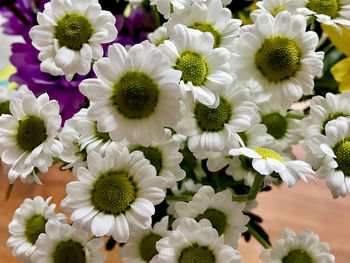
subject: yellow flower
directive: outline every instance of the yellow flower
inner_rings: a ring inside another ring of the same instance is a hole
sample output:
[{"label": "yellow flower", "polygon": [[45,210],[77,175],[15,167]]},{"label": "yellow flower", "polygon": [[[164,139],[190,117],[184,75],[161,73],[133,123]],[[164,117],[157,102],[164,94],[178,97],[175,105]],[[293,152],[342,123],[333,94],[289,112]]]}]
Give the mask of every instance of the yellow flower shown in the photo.
[{"label": "yellow flower", "polygon": [[339,88],[338,88],[340,92],[344,92],[350,89],[350,31],[341,25],[342,32],[340,32],[333,26],[322,24],[321,26],[324,32],[328,34],[328,36],[331,41],[341,52],[348,57],[338,62],[331,68],[331,72],[336,81],[340,82]]}]

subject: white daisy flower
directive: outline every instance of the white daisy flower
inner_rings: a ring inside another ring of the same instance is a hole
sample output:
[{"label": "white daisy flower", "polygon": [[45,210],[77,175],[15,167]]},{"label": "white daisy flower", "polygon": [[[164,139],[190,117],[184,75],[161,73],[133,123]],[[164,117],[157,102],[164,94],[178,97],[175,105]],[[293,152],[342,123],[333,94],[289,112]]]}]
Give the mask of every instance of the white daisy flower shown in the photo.
[{"label": "white daisy flower", "polygon": [[68,184],[66,189],[68,196],[62,200],[61,205],[65,211],[72,213],[71,219],[97,236],[112,235],[117,242],[127,242],[130,230],[145,229],[151,227],[151,217],[155,211],[154,205],[158,204],[163,201],[165,195],[164,190],[166,180],[161,177],[157,177],[155,168],[146,160],[141,152],[137,151],[130,153],[126,147],[119,151],[120,147],[113,146],[109,147],[104,158],[96,152],[92,152],[87,155],[87,165],[88,169],[82,167],[78,169],[77,176],[79,180]]},{"label": "white daisy flower", "polygon": [[305,162],[298,160],[290,160],[287,156],[283,156],[279,153],[273,150],[267,148],[257,147],[253,149],[248,148],[244,147],[245,148],[231,149],[228,153],[234,156],[240,156],[242,155],[249,158],[241,157],[247,170],[250,167],[262,175],[275,177],[278,176],[285,182],[288,187],[294,186],[299,178],[302,178],[306,182],[308,177],[313,179],[314,172],[309,164]]},{"label": "white daisy flower", "polygon": [[318,38],[316,33],[311,31],[306,32],[306,23],[305,18],[299,15],[294,17],[288,11],[282,11],[277,14],[275,18],[271,15],[267,14],[262,14],[258,16],[254,24],[243,27],[241,35],[234,48],[235,50],[231,64],[242,81],[252,79],[256,80],[263,88],[261,91],[272,97],[271,100],[281,101],[288,108],[292,102],[296,101],[304,94],[311,94],[313,90],[314,84],[313,78],[322,71],[324,52],[314,52],[318,42]]},{"label": "white daisy flower", "polygon": [[46,4],[43,13],[37,13],[38,26],[33,26],[29,33],[34,45],[40,52],[38,57],[41,62],[40,68],[42,72],[47,72],[55,76],[62,75],[66,75],[67,80],[71,80],[75,73],[86,75],[90,70],[92,59],[97,59],[103,57],[103,50],[101,44],[113,41],[117,35],[117,30],[115,27],[115,18],[110,12],[102,10],[100,5],[97,0],[53,0]]},{"label": "white daisy flower", "polygon": [[318,22],[323,23],[334,26],[341,31],[341,28],[337,25],[342,25],[350,29],[350,0],[287,0],[286,5],[286,9],[291,12],[301,14],[307,17],[311,16],[315,16]]},{"label": "white daisy flower", "polygon": [[84,80],[80,85],[80,91],[90,99],[93,103],[88,112],[88,117],[97,121],[97,127],[100,132],[108,132],[111,138],[115,141],[120,141],[125,138],[132,144],[141,144],[146,146],[155,141],[163,140],[165,133],[164,127],[173,127],[177,122],[180,116],[179,107],[179,101],[180,93],[178,84],[181,75],[180,71],[172,69],[168,58],[153,45],[146,40],[140,44],[135,45],[130,48],[128,52],[121,44],[115,44],[108,47],[108,58],[102,58],[94,64],[94,70],[98,78]]},{"label": "white daisy flower", "polygon": [[350,118],[338,117],[338,118],[329,122],[326,126],[325,136],[321,135],[314,137],[318,142],[320,151],[323,155],[322,164],[318,172],[318,177],[326,180],[328,188],[330,189],[334,198],[336,198],[340,195],[344,198],[350,191]]},{"label": "white daisy flower", "polygon": [[164,24],[170,33],[175,25],[180,24],[186,25],[189,28],[211,33],[214,38],[214,48],[221,47],[232,49],[233,41],[238,37],[240,26],[243,22],[238,19],[232,19],[232,13],[228,8],[224,8],[221,0],[211,0],[201,4],[196,3],[183,10],[172,13],[168,22]]},{"label": "white daisy flower", "polygon": [[260,7],[258,8],[260,9],[253,10],[251,14],[252,19],[255,21],[258,15],[262,14],[263,13],[268,13],[272,15],[272,16],[276,16],[279,12],[286,10],[286,0],[264,0],[256,2],[256,6]]},{"label": "white daisy flower", "polygon": [[165,19],[169,19],[171,13],[175,10],[183,10],[187,8],[193,4],[194,3],[201,3],[207,1],[205,0],[150,0],[150,5],[152,6],[156,5],[158,12],[162,14],[163,15]]},{"label": "white daisy flower", "polygon": [[156,169],[158,176],[162,177],[167,180],[166,188],[171,188],[176,186],[176,182],[184,179],[186,174],[184,170],[181,169],[180,164],[183,159],[183,155],[179,151],[180,143],[171,138],[171,133],[168,129],[167,135],[167,139],[163,142],[159,143],[153,143],[149,146],[135,145],[129,145],[130,152],[137,151],[141,151],[144,155]]},{"label": "white daisy flower", "polygon": [[158,46],[169,58],[173,67],[182,72],[180,84],[182,95],[185,96],[187,92],[191,92],[195,100],[203,104],[214,108],[218,106],[220,102],[218,93],[224,90],[228,85],[232,83],[233,79],[230,73],[231,70],[228,61],[230,57],[229,51],[224,48],[217,48],[213,49],[214,41],[212,34],[207,32],[203,33],[197,30],[187,28],[187,27],[178,23],[169,34],[170,40],[165,40],[163,45]]},{"label": "white daisy flower", "polygon": [[168,235],[168,229],[169,217],[167,216],[161,219],[161,221],[156,223],[153,228],[146,230],[142,230],[132,233],[129,240],[120,250],[118,255],[122,260],[123,262],[142,263],[148,263],[158,252],[156,248],[156,242]]},{"label": "white daisy flower", "polygon": [[211,108],[199,102],[194,103],[191,97],[187,99],[186,107],[184,108],[182,120],[178,123],[175,129],[180,133],[188,136],[188,147],[192,152],[215,151],[223,151],[227,146],[235,143],[235,147],[239,147],[239,143],[241,140],[238,133],[247,130],[251,125],[252,121],[257,115],[257,107],[250,99],[249,93],[245,88],[234,86],[218,94],[220,102],[217,108]]},{"label": "white daisy flower", "polygon": [[280,233],[280,238],[275,243],[274,247],[269,249],[264,250],[260,255],[260,257],[264,262],[271,263],[296,263],[294,262],[303,263],[335,263],[334,255],[329,254],[330,250],[328,244],[323,242],[320,244],[318,235],[308,230],[303,231],[296,234],[293,230],[287,228],[283,228]]},{"label": "white daisy flower", "polygon": [[9,91],[7,86],[1,86],[0,84],[0,116],[3,114],[11,114],[10,109],[10,100],[16,97],[21,98],[25,93],[29,92],[29,91],[26,85],[23,85],[21,86],[16,90]]},{"label": "white daisy flower", "polygon": [[32,256],[32,262],[49,263],[65,263],[69,262],[80,263],[101,263],[105,261],[106,255],[97,249],[102,247],[104,243],[102,239],[98,238],[93,238],[87,241],[88,236],[88,232],[76,227],[75,225],[63,224],[57,221],[49,220],[46,225],[45,230],[45,234],[40,235],[36,243],[37,249]]},{"label": "white daisy flower", "polygon": [[159,253],[149,263],[168,263],[187,262],[216,263],[237,263],[241,262],[241,256],[238,251],[229,246],[224,244],[224,240],[223,236],[219,237],[217,231],[213,228],[208,220],[202,219],[198,224],[193,218],[183,218],[176,222],[176,228],[170,232],[168,237],[163,238],[157,242],[156,246]]},{"label": "white daisy flower", "polygon": [[7,245],[13,249],[13,254],[18,260],[23,260],[27,263],[31,263],[30,257],[36,249],[36,242],[40,234],[45,232],[45,226],[48,220],[50,219],[62,222],[65,222],[66,218],[63,214],[54,214],[55,204],[49,204],[51,200],[51,197],[45,200],[40,196],[37,196],[33,199],[26,198],[19,208],[16,209],[14,216],[8,227],[11,234],[10,238],[7,241]]},{"label": "white daisy flower", "polygon": [[246,224],[248,223],[249,217],[243,214],[243,210],[246,204],[232,201],[232,193],[229,189],[215,194],[215,190],[210,186],[202,186],[193,197],[191,201],[187,203],[185,202],[177,202],[175,205],[175,209],[178,216],[182,218],[185,217],[194,218],[197,222],[205,218],[211,222],[212,227],[216,229],[219,235],[219,236],[224,235],[224,243],[232,247],[237,248],[240,235],[247,230]]},{"label": "white daisy flower", "polygon": [[168,35],[167,30],[164,26],[160,26],[153,32],[148,34],[147,38],[148,38],[150,42],[157,46],[164,43],[164,41],[168,39],[169,38]]},{"label": "white daisy flower", "polygon": [[53,162],[52,157],[59,156],[63,149],[62,143],[55,139],[56,133],[60,127],[61,123],[61,118],[59,114],[59,106],[56,100],[50,100],[46,93],[36,98],[32,92],[27,92],[20,98],[14,98],[10,100],[10,110],[12,115],[4,114],[0,117],[0,149],[1,159],[4,164],[10,167],[8,175],[10,184],[14,183],[17,177],[20,177],[23,182],[30,182],[34,180],[38,183],[41,183],[37,174],[38,172],[45,173]]}]

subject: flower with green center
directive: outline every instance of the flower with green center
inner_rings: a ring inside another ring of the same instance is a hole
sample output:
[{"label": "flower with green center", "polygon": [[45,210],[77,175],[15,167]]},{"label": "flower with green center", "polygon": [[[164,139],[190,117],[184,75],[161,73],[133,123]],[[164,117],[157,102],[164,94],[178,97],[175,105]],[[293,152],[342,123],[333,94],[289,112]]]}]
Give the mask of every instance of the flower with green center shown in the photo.
[{"label": "flower with green center", "polygon": [[57,26],[55,28],[55,33],[54,37],[58,40],[59,47],[66,47],[73,50],[78,51],[81,49],[84,43],[89,43],[89,40],[93,32],[92,26],[89,20],[84,16],[79,14],[71,13],[72,14],[67,14],[56,22]]},{"label": "flower with green center", "polygon": [[181,72],[173,69],[168,58],[157,48],[147,41],[145,41],[132,47],[127,51],[122,45],[118,44],[110,45],[108,49],[108,57],[94,63],[94,70],[97,76],[97,79],[87,79],[82,82],[79,87],[81,92],[85,95],[93,102],[88,110],[87,116],[91,121],[96,121],[99,132],[105,133],[109,133],[110,138],[115,141],[121,141],[125,139],[132,144],[139,144],[147,146],[154,142],[159,142],[163,140],[165,135],[165,127],[174,127],[179,118],[180,110],[179,102],[180,92],[178,85],[181,76]]},{"label": "flower with green center", "polygon": [[294,16],[289,12],[285,11],[281,11],[274,17],[270,14],[263,12],[258,14],[253,25],[248,27],[241,34],[233,52],[233,59],[234,63],[231,64],[237,75],[242,80],[250,80],[257,85],[256,89],[258,90],[255,96],[264,96],[265,100],[270,99],[269,101],[278,101],[287,108],[304,94],[311,94],[313,90],[314,84],[313,80],[315,76],[322,72],[323,66],[323,53],[315,52],[318,41],[317,35],[310,31],[306,32],[306,20],[300,16]]},{"label": "flower with green center", "polygon": [[260,155],[262,159],[266,160],[268,158],[274,159],[280,161],[280,162],[284,162],[283,158],[276,152],[272,150],[264,148],[254,148],[253,150]]},{"label": "flower with green center", "polygon": [[[171,29],[168,40],[158,47],[169,57],[174,69],[181,71],[182,75],[180,83],[181,92],[185,97],[187,92],[191,92],[196,101],[210,107],[216,108],[220,102],[218,93],[224,90],[233,80],[232,74],[230,73],[229,56],[228,50],[221,48],[214,48],[214,38],[212,34],[208,32],[203,32],[191,29],[181,24],[177,24]],[[195,24],[199,26],[200,24]]]},{"label": "flower with green center", "polygon": [[44,142],[47,138],[46,128],[45,125],[44,120],[37,116],[32,115],[30,115],[19,121],[19,124],[17,129],[16,140],[20,148],[24,151],[31,151]]},{"label": "flower with green center", "polygon": [[315,263],[320,262],[335,263],[334,255],[329,254],[330,250],[329,245],[323,242],[320,244],[318,235],[317,235],[309,230],[307,230],[297,233],[290,229],[285,228],[280,231],[280,238],[277,240],[272,248],[266,249],[260,254],[260,259],[267,263],[273,262],[290,263]]},{"label": "flower with green center", "polygon": [[159,98],[159,91],[157,83],[149,76],[142,72],[126,72],[113,87],[113,95],[111,98],[113,105],[125,118],[132,119],[144,119],[148,117],[153,114],[157,106]]},{"label": "flower with green center", "polygon": [[198,30],[202,32],[208,32],[212,34],[214,38],[214,48],[216,48],[220,46],[221,42],[221,36],[217,29],[214,28],[211,24],[207,23],[196,22],[189,26],[189,28],[190,28]]},{"label": "flower with green center", "polygon": [[255,19],[259,14],[264,13],[268,13],[272,15],[274,17],[280,12],[286,10],[286,0],[263,0],[259,1],[255,4],[260,8],[253,10],[252,14],[251,12],[251,16],[255,21]]},{"label": "flower with green center", "polygon": [[265,39],[260,49],[256,52],[255,57],[255,63],[257,68],[261,73],[265,77],[272,82],[279,82],[294,77],[299,69],[301,62],[301,58],[302,54],[300,49],[294,40],[288,38],[283,36],[272,36]]},{"label": "flower with green center", "polygon": [[97,124],[95,121],[95,135],[98,139],[102,140],[103,143],[106,143],[111,140],[111,139],[108,133],[100,132],[99,132],[97,128]]},{"label": "flower with green center", "polygon": [[88,232],[75,226],[76,225],[63,224],[57,221],[49,220],[46,227],[46,233],[40,236],[37,241],[37,250],[33,253],[32,260],[34,262],[43,261],[41,262],[64,263],[88,263],[92,262],[101,263],[105,261],[106,257],[103,252],[99,251],[100,247],[102,247],[104,243],[101,239],[95,237],[87,241],[88,236]]},{"label": "flower with green center", "polygon": [[26,198],[19,208],[17,209],[13,218],[9,226],[9,231],[11,235],[6,244],[13,249],[13,254],[17,259],[29,262],[31,256],[36,249],[36,242],[38,239],[39,235],[46,232],[45,228],[48,221],[51,219],[57,222],[64,222],[67,218],[62,214],[54,214],[55,204],[50,204],[51,197],[45,200],[40,196],[37,196],[33,199]]},{"label": "flower with green center", "polygon": [[[222,237],[220,240],[217,231],[213,228],[208,220],[203,219],[199,222],[191,218],[178,218],[173,224],[173,228],[174,230],[169,233],[169,236],[163,238],[158,241],[161,245],[157,246],[159,254],[154,257],[152,262],[163,263],[237,263],[241,262],[241,257],[239,253],[230,246],[224,244]],[[203,238],[204,235],[207,238]]]},{"label": "flower with green center", "polygon": [[269,113],[271,114],[263,115],[262,118],[261,123],[264,124],[267,128],[267,132],[271,135],[276,139],[280,139],[283,138],[287,130],[287,123],[288,125],[286,118],[284,117],[279,113]]},{"label": "flower with green center", "polygon": [[322,125],[321,134],[325,135],[325,129],[328,122],[336,119],[339,117],[348,117],[350,114],[349,112],[349,114],[341,112],[336,112],[328,114],[327,118],[323,121]]},{"label": "flower with green center", "polygon": [[309,0],[307,7],[318,14],[323,14],[328,16],[332,18],[334,18],[338,16],[339,6],[339,0]]},{"label": "flower with green center", "polygon": [[[82,167],[78,169],[77,174],[78,181],[69,183],[67,187],[68,196],[61,203],[62,208],[72,213],[71,219],[80,223],[89,229],[96,236],[112,235],[115,240],[119,242],[126,242],[129,237],[129,226],[136,230],[149,228],[151,223],[151,217],[154,212],[154,205],[159,204],[164,198],[165,194],[163,189],[166,183],[165,179],[156,175],[156,169],[149,162],[140,151],[135,151],[130,154],[126,147],[122,147],[115,144],[111,144],[106,151],[104,157],[93,151],[87,154],[87,165],[88,169]],[[91,218],[87,221],[85,218]]]},{"label": "flower with green center", "polygon": [[202,186],[193,197],[191,201],[187,203],[183,202],[177,202],[175,205],[175,210],[178,217],[188,217],[193,218],[198,222],[204,219],[208,220],[213,228],[217,231],[219,236],[224,235],[224,243],[233,247],[236,248],[238,244],[238,237],[248,229],[244,226],[249,222],[249,217],[245,216],[243,213],[244,204],[235,202],[232,201],[232,194],[230,190],[226,190],[221,192],[216,193],[212,187],[208,186]]},{"label": "flower with green center", "polygon": [[150,146],[147,147],[139,145],[139,146],[134,147],[131,152],[139,150],[139,151],[143,152],[144,155],[146,159],[148,159],[152,165],[156,168],[157,174],[161,171],[162,167],[163,160],[162,159],[162,154],[160,150],[158,148]]},{"label": "flower with green center", "polygon": [[345,138],[344,140],[336,144],[333,148],[334,153],[336,157],[336,160],[338,164],[338,169],[339,169],[344,172],[344,176],[349,177],[350,177],[350,138]]},{"label": "flower with green center", "polygon": [[115,18],[111,13],[102,11],[100,6],[97,0],[69,0],[63,2],[59,0],[53,0],[45,6],[44,11],[38,13],[38,24],[31,29],[29,33],[32,40],[33,44],[40,52],[38,57],[41,62],[41,70],[55,76],[65,75],[67,80],[71,80],[76,72],[81,75],[86,75],[90,71],[92,60],[97,60],[103,56],[103,52],[102,43],[108,43],[116,39],[117,33],[115,26]]}]

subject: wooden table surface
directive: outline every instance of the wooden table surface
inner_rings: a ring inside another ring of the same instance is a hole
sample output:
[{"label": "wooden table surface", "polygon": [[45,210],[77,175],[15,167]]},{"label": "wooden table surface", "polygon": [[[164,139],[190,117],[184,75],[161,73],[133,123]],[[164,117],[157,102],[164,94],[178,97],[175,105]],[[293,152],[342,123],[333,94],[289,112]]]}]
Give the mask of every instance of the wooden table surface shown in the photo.
[{"label": "wooden table surface", "polygon": [[[320,236],[320,240],[329,243],[331,247],[331,252],[335,255],[337,263],[350,263],[350,196],[343,198],[333,199],[328,189],[323,181],[318,180],[316,184],[311,181],[307,184],[301,181],[293,188],[289,188],[284,185],[269,192],[261,193],[258,197],[258,207],[252,211],[261,216],[264,220],[263,225],[265,229],[269,234],[272,241],[278,238],[280,229],[287,226],[297,232],[307,229],[314,231]],[[38,194],[46,198],[53,195],[52,202],[58,204],[66,195],[64,186],[75,178],[67,171],[63,172],[58,170],[57,165],[49,169],[51,170],[43,177],[43,186],[32,184],[24,184],[20,182],[16,182],[9,201],[3,201],[7,186],[7,178],[3,173],[3,168],[0,166],[0,199],[2,202],[0,208],[0,263],[11,263],[20,262],[11,255],[11,249],[7,248],[6,241],[9,236],[7,225],[11,220],[16,209],[23,201],[27,197],[32,198]],[[260,263],[258,256],[263,249],[260,244],[253,240],[248,243],[241,239],[239,243],[239,250],[243,256],[243,263]],[[121,263],[117,255],[117,251],[108,252],[108,258],[106,262],[111,263]],[[55,211],[61,211],[58,206]]]}]

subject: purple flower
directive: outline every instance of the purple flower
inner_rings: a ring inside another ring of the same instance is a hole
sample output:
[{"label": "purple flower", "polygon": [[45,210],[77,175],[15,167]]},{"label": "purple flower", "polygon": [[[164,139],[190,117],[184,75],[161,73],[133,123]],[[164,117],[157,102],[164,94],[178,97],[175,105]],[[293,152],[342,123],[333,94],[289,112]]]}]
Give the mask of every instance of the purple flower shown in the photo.
[{"label": "purple flower", "polygon": [[62,126],[64,121],[72,117],[77,112],[80,110],[85,101],[85,97],[79,91],[78,87],[82,79],[94,77],[92,73],[90,73],[86,76],[76,75],[71,82],[66,81],[65,76],[56,77],[40,71],[40,62],[38,59],[38,55],[39,51],[34,48],[31,44],[15,43],[12,47],[12,55],[10,58],[11,63],[17,68],[17,72],[10,77],[10,81],[27,85],[30,90],[36,95],[37,95],[47,92],[50,98],[57,100],[60,106],[60,113],[62,117]]}]

